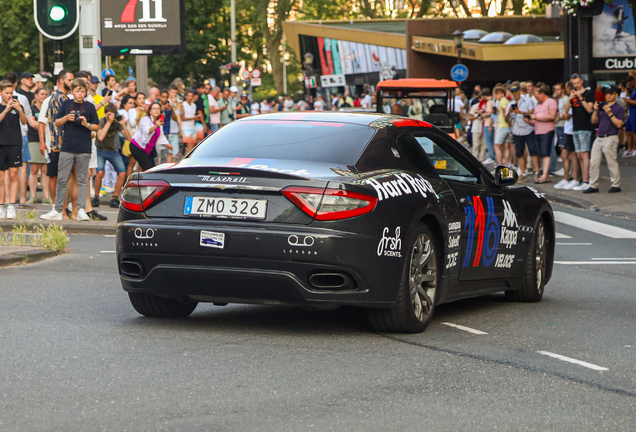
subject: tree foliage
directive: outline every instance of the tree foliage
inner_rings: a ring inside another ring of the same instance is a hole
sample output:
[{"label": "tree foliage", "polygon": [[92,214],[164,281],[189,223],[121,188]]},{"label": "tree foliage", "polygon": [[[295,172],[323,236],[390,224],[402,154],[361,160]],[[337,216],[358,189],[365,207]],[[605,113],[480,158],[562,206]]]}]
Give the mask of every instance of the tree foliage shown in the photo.
[{"label": "tree foliage", "polygon": [[[0,0],[0,9],[2,13],[2,23],[0,27],[0,70],[2,74],[11,71],[18,73],[28,71],[35,73],[40,71],[39,34],[34,22],[33,7],[33,0]],[[77,32],[62,43],[65,54],[64,66],[77,71],[79,65],[79,44]],[[54,41],[44,38],[44,70],[52,72],[54,60]]]},{"label": "tree foliage", "polygon": [[[237,35],[238,59],[248,67],[259,67],[263,72],[263,87],[257,90],[259,94],[272,95],[283,91],[283,45],[282,23],[287,19],[308,20],[419,18],[434,16],[470,16],[476,12],[468,7],[467,0],[236,0]],[[151,80],[164,87],[178,77],[189,85],[212,77],[222,84],[230,77],[220,75],[219,66],[231,62],[230,12],[230,0],[186,0],[186,54],[175,56],[153,56],[149,58],[149,73]],[[0,37],[3,43],[0,47],[0,72],[13,71],[39,71],[39,35],[33,20],[33,0],[0,0],[0,8],[3,12],[3,24],[0,28]],[[524,13],[524,0],[504,0],[495,12],[496,0],[478,0],[479,10],[484,17],[494,12],[499,15]],[[300,64],[292,52],[288,50],[285,60],[287,67],[289,92],[302,91],[302,86],[299,82]],[[79,64],[78,32],[64,42],[65,66],[76,71]],[[127,77],[127,68],[136,64],[133,56],[113,58],[112,66],[118,77]],[[44,70],[53,71],[54,44],[52,40],[44,39]]]}]

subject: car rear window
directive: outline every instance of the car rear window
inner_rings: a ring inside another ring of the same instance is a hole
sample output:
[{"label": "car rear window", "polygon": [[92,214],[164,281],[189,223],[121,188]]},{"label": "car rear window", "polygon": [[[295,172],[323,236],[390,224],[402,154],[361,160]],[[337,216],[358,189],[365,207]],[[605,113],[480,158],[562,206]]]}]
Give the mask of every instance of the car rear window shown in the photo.
[{"label": "car rear window", "polygon": [[377,130],[365,125],[333,122],[324,122],[285,120],[261,120],[255,119],[243,120],[223,127],[204,141],[190,156],[193,160],[215,157],[233,157],[298,160],[336,163],[344,165],[353,165]]}]

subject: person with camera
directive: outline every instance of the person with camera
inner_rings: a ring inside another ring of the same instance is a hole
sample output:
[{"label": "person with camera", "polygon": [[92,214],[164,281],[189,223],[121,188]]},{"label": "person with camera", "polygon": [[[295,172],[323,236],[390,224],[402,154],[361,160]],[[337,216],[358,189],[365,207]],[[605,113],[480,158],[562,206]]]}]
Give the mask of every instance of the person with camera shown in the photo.
[{"label": "person with camera", "polygon": [[[16,215],[15,205],[18,191],[18,168],[22,166],[22,134],[21,127],[27,123],[27,117],[20,103],[17,98],[13,96],[14,87],[13,83],[3,80],[0,84],[1,101],[0,106],[0,218],[15,219]],[[5,185],[5,171],[9,171],[9,197],[6,196]]]},{"label": "person with camera", "polygon": [[582,183],[572,189],[576,191],[583,191],[589,188],[590,147],[593,127],[591,121],[591,116],[595,101],[595,93],[590,89],[585,87],[585,82],[580,74],[576,73],[571,76],[571,81],[574,88],[571,92],[565,108],[568,112],[572,107],[573,129],[573,136],[576,155],[579,163],[582,179]]},{"label": "person with camera", "polygon": [[517,82],[513,82],[510,88],[513,98],[512,102],[507,107],[507,122],[512,125],[512,136],[515,149],[515,153],[519,167],[519,182],[525,182],[527,179],[526,175],[527,163],[527,149],[535,150],[535,144],[534,127],[530,120],[530,115],[534,108],[533,99],[521,96],[521,85]]},{"label": "person with camera", "polygon": [[58,128],[63,127],[64,131],[64,137],[59,155],[58,178],[55,204],[52,210],[41,217],[46,220],[62,220],[68,180],[72,170],[73,164],[77,164],[77,179],[78,183],[77,206],[78,210],[77,217],[79,221],[87,221],[91,220],[85,210],[88,193],[88,171],[92,147],[92,131],[99,131],[99,121],[95,105],[85,101],[87,93],[87,84],[85,79],[75,78],[71,85],[71,92],[74,99],[64,101],[53,124]]},{"label": "person with camera", "polygon": [[132,137],[130,149],[133,156],[144,171],[154,167],[157,154],[157,146],[168,146],[170,145],[164,133],[163,128],[165,121],[164,117],[161,113],[161,103],[155,102],[150,105],[148,112],[148,116],[142,118],[139,124],[139,128],[136,134]]},{"label": "person with camera", "polygon": [[99,204],[99,194],[104,176],[105,172],[105,165],[106,161],[110,162],[117,174],[117,180],[115,184],[115,189],[110,204],[110,208],[118,208],[120,203],[118,198],[126,177],[126,167],[118,151],[118,147],[119,133],[121,132],[126,140],[131,140],[131,136],[126,126],[126,120],[122,115],[117,112],[117,107],[111,103],[104,108],[105,116],[99,121],[99,129],[95,143],[97,150],[98,165],[95,180],[95,197],[92,199]]},{"label": "person with camera", "polygon": [[595,102],[591,119],[592,124],[598,124],[598,134],[592,146],[591,155],[589,177],[589,187],[582,192],[586,194],[599,192],[599,187],[600,165],[604,154],[610,174],[611,188],[607,191],[610,193],[616,193],[621,192],[620,183],[620,173],[617,158],[617,150],[619,142],[618,136],[619,130],[623,125],[625,114],[624,109],[616,101],[620,91],[617,86],[611,86],[605,92],[605,102]]}]

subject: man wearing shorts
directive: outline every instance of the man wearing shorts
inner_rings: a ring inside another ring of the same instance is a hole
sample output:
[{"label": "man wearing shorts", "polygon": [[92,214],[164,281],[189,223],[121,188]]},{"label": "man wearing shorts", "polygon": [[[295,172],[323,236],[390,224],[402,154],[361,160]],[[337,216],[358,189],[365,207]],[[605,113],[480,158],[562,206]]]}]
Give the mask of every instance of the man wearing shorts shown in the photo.
[{"label": "man wearing shorts", "polygon": [[510,130],[509,124],[506,121],[505,114],[509,101],[505,96],[505,89],[502,87],[494,87],[493,94],[496,101],[497,99],[496,123],[497,127],[496,128],[494,142],[494,148],[497,160],[499,165],[509,165],[511,161],[509,150],[506,143],[509,142]]},{"label": "man wearing shorts", "polygon": [[183,103],[183,115],[181,124],[182,128],[182,134],[183,141],[186,146],[186,154],[190,152],[197,142],[197,134],[195,122],[197,118],[197,107],[194,101],[194,94],[192,90],[188,90],[185,95],[185,100]]},{"label": "man wearing shorts", "polygon": [[519,166],[519,182],[526,182],[527,159],[526,148],[530,148],[534,149],[535,145],[534,131],[534,127],[529,119],[529,117],[534,108],[531,98],[526,98],[521,96],[521,87],[518,82],[514,82],[510,89],[513,96],[513,101],[507,107],[507,121],[512,124],[512,134],[515,150],[515,154],[517,158]]},{"label": "man wearing shorts", "polygon": [[590,187],[589,181],[590,154],[592,130],[591,116],[595,101],[595,92],[584,87],[584,81],[579,74],[572,74],[571,79],[574,88],[570,95],[566,107],[566,111],[572,106],[573,116],[573,134],[575,150],[581,171],[582,179],[583,183],[573,188],[573,190],[583,191]]},{"label": "man wearing shorts", "polygon": [[[18,187],[18,169],[22,164],[22,136],[21,127],[27,123],[27,117],[19,101],[13,97],[14,85],[10,82],[2,80],[0,84],[1,103],[0,104],[0,218],[15,219],[16,215],[15,203],[16,203]],[[5,171],[9,170],[9,196],[6,198],[5,185]],[[5,209],[5,202],[7,205]]]},{"label": "man wearing shorts", "polygon": [[[20,202],[19,206],[23,208],[33,208],[27,202],[26,197],[27,179],[28,175],[27,170],[27,163],[31,160],[27,134],[28,130],[28,125],[21,125],[22,141],[22,165],[19,170],[18,177],[18,181],[20,192]],[[30,106],[35,94],[26,91],[22,88],[18,88],[18,75],[13,72],[9,72],[4,75],[4,80],[9,81],[13,86],[13,95],[21,105],[24,112],[28,119],[32,115]],[[32,75],[26,71],[22,75],[23,88],[28,76],[28,84],[32,85]],[[29,96],[24,95],[29,93]]]},{"label": "man wearing shorts", "polygon": [[115,117],[117,114],[117,107],[113,104],[109,104],[104,108],[105,116],[99,121],[99,129],[95,143],[97,150],[98,165],[95,180],[95,197],[92,199],[99,204],[99,195],[105,172],[105,165],[106,161],[110,162],[117,174],[117,179],[110,205],[111,208],[118,208],[120,204],[119,198],[120,192],[125,180],[126,174],[126,167],[117,149],[118,147],[119,133],[121,132],[126,140],[130,141],[132,138],[126,126],[126,121],[123,117],[118,121]]},{"label": "man wearing shorts", "polygon": [[[563,161],[563,179],[553,187],[556,189],[561,189],[570,190],[579,185],[579,169],[578,160],[576,156],[574,144],[573,134],[572,107],[568,111],[563,113],[559,109],[559,121],[556,126],[557,134],[559,130],[559,122],[563,122],[563,143],[560,155]],[[567,95],[571,93],[572,87],[571,82],[567,82],[563,88],[563,93]],[[566,105],[568,97],[564,95]]]}]

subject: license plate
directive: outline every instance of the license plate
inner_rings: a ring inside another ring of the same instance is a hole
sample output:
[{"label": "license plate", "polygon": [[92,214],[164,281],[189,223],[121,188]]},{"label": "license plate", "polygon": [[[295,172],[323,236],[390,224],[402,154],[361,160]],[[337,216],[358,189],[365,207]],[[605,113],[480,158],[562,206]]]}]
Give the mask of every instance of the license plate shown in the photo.
[{"label": "license plate", "polygon": [[267,200],[208,197],[187,196],[185,202],[184,214],[188,215],[207,216],[238,219],[265,219],[267,207]]},{"label": "license plate", "polygon": [[447,167],[447,161],[445,160],[438,160],[434,161],[434,166],[436,169],[445,170]]}]

